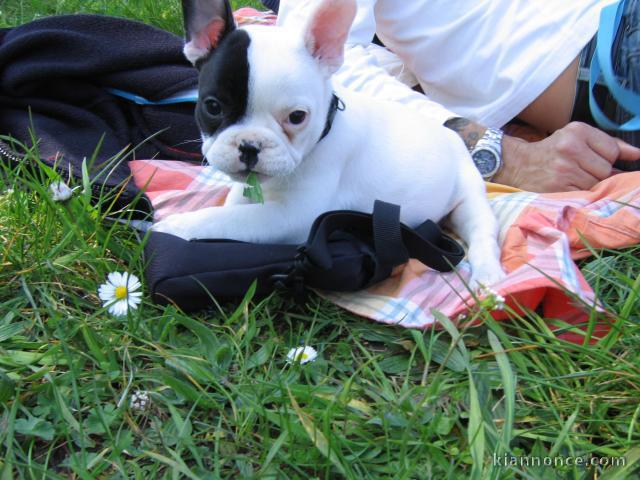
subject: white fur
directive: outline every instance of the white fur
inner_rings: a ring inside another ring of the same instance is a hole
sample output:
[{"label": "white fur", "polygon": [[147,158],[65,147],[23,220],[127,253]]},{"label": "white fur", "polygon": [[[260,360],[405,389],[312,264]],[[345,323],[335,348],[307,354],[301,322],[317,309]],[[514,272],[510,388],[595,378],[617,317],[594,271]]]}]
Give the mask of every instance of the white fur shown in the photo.
[{"label": "white fur", "polygon": [[195,66],[196,62],[208,54],[209,50],[207,48],[199,47],[193,42],[188,42],[183,48],[183,53],[189,62],[190,62]]},{"label": "white fur", "polygon": [[[299,33],[276,27],[246,27],[251,37],[249,54],[250,70],[249,110],[243,120],[212,137],[204,137],[203,152],[209,163],[236,177],[243,169],[238,148],[242,142],[250,142],[261,149],[255,171],[261,174],[265,204],[246,204],[238,193],[230,195],[224,207],[213,207],[193,212],[173,215],[157,223],[153,229],[186,238],[226,238],[254,242],[300,243],[304,241],[315,218],[328,210],[345,209],[370,212],[376,199],[401,205],[401,221],[414,228],[428,218],[438,222],[450,213],[451,226],[468,245],[468,259],[472,268],[472,286],[489,285],[501,279],[504,274],[500,266],[496,221],[486,199],[484,183],[461,139],[452,131],[399,104],[381,101],[346,90],[335,90],[347,108],[336,115],[330,134],[318,143],[318,139],[323,129],[333,88],[326,67],[310,56]],[[310,112],[303,125],[293,127],[286,122],[289,112],[298,109]]]}]

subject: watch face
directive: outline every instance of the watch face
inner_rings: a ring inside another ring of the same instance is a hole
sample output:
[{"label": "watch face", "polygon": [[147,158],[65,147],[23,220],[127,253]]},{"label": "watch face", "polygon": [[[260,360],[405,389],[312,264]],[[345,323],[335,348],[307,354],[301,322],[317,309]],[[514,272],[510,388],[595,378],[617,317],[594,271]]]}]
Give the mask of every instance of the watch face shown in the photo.
[{"label": "watch face", "polygon": [[479,149],[473,153],[472,157],[475,164],[478,169],[483,176],[492,175],[497,167],[497,159],[495,153],[487,149]]}]

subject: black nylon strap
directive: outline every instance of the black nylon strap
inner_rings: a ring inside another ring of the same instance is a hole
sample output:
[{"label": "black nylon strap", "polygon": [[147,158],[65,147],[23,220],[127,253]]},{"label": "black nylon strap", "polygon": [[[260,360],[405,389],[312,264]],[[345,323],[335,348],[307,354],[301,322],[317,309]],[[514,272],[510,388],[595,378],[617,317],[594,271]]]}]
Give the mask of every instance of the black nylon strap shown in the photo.
[{"label": "black nylon strap", "polygon": [[393,268],[404,263],[409,260],[409,255],[402,241],[402,236],[400,220],[400,206],[376,200],[374,204],[374,208],[372,217],[373,227],[373,236],[374,246],[380,265],[387,271],[385,276],[390,274]]},{"label": "black nylon strap", "polygon": [[[414,229],[414,233],[423,241],[433,245],[428,248],[434,248],[434,250],[441,252],[441,259],[446,262],[447,267],[440,263],[439,264],[437,254],[432,260],[434,264],[422,262],[426,265],[440,271],[449,271],[463,259],[465,254],[464,250],[459,243],[449,236],[443,233],[438,224],[430,220],[428,220]],[[404,241],[413,242],[412,238]]]},{"label": "black nylon strap", "polygon": [[[414,230],[399,222],[399,226],[401,242],[392,241],[386,242],[378,238],[379,245],[389,245],[401,243],[404,247],[408,258],[414,258],[426,265],[441,272],[450,271],[464,258],[464,251],[458,243],[442,232],[436,223],[428,220]],[[317,218],[312,227],[307,242],[303,247],[305,255],[314,266],[325,269],[331,268],[332,259],[328,246],[328,241],[331,233],[340,230],[347,231],[364,240],[373,238],[374,232],[372,215],[353,211],[344,210],[328,212]],[[400,256],[395,257],[379,251],[376,245],[376,255],[383,260],[390,259],[391,263],[399,260]],[[384,202],[378,202],[384,208]]]}]

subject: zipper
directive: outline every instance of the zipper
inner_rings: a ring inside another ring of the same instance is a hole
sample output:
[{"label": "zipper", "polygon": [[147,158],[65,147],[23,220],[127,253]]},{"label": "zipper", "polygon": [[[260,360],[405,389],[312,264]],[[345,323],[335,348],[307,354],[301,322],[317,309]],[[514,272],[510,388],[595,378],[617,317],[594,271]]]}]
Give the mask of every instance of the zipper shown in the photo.
[{"label": "zipper", "polygon": [[4,157],[14,162],[18,163],[23,159],[17,155],[10,149],[8,145],[1,140],[0,141],[0,157]]},{"label": "zipper", "polygon": [[[0,158],[6,158],[16,163],[21,163],[24,159],[24,157],[17,154],[4,142],[0,139]],[[108,186],[106,185],[92,182],[90,187],[93,195],[96,199],[104,192],[110,193],[115,190],[119,190],[119,187]],[[146,208],[145,215],[153,211],[153,205],[145,194],[140,197],[141,204],[142,202]],[[128,192],[122,192],[122,196],[125,204],[129,204],[133,199]]]},{"label": "zipper", "polygon": [[[6,143],[0,140],[0,158],[3,157],[15,162],[18,163],[24,160],[24,156],[20,156],[13,151]],[[93,193],[98,194],[101,192],[101,185],[93,183],[91,187]]]}]

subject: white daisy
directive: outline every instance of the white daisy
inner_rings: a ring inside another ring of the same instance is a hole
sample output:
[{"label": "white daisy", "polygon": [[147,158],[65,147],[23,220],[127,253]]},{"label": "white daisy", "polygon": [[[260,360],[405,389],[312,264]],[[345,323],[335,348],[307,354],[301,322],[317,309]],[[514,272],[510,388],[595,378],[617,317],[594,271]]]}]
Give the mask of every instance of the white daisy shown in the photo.
[{"label": "white daisy", "polygon": [[505,299],[504,297],[500,295],[496,295],[495,300],[496,298],[496,302],[493,309],[496,310],[504,310],[505,306]]},{"label": "white daisy", "polygon": [[490,310],[504,310],[505,306],[505,298],[493,289],[486,287],[481,287],[479,294],[484,298],[481,298],[481,306]]},{"label": "white daisy", "polygon": [[100,299],[104,302],[103,306],[108,307],[108,312],[116,316],[123,316],[127,314],[129,308],[135,309],[141,301],[142,292],[136,292],[141,286],[140,280],[134,274],[113,272],[108,274],[108,281],[100,286],[98,292]]},{"label": "white daisy", "polygon": [[54,182],[50,186],[50,190],[53,201],[59,202],[63,202],[69,199],[73,194],[74,189],[72,189],[63,181],[59,180]]},{"label": "white daisy", "polygon": [[287,361],[290,363],[298,362],[301,364],[303,364],[314,361],[318,355],[316,350],[312,347],[308,346],[300,346],[302,347],[293,348],[288,352],[287,357]]},{"label": "white daisy", "polygon": [[129,405],[131,410],[143,411],[149,406],[150,402],[150,397],[148,392],[143,390],[139,390],[134,392],[131,397]]}]

